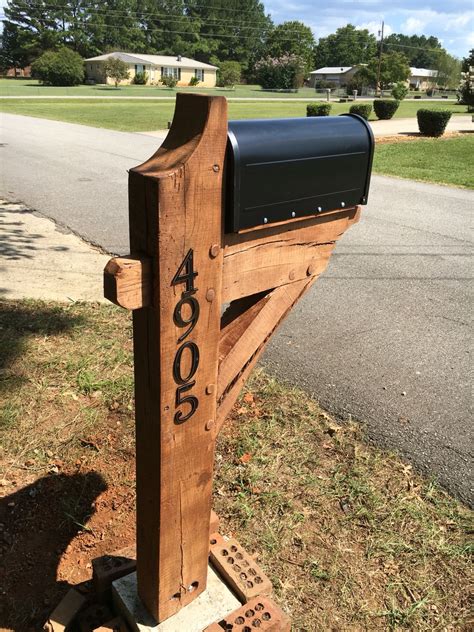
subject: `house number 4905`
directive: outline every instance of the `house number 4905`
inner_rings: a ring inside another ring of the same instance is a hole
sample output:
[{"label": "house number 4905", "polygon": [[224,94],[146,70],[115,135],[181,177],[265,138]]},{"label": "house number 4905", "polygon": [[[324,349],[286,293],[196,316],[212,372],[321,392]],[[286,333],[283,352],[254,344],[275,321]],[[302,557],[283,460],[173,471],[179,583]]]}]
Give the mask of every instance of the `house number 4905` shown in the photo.
[{"label": "house number 4905", "polygon": [[[177,385],[175,401],[176,412],[173,419],[177,425],[183,423],[191,418],[198,408],[199,402],[197,397],[188,393],[197,384],[193,378],[199,366],[199,349],[196,343],[191,341],[185,341],[193,330],[198,321],[200,311],[199,302],[194,295],[198,289],[194,287],[194,280],[198,273],[194,271],[193,262],[193,250],[190,249],[183,260],[172,280],[172,286],[183,284],[185,288],[181,295],[181,298],[174,308],[173,319],[176,326],[185,330],[178,338],[177,342],[179,346],[176,352],[173,364],[173,378]],[[188,367],[183,370],[183,366]]]}]

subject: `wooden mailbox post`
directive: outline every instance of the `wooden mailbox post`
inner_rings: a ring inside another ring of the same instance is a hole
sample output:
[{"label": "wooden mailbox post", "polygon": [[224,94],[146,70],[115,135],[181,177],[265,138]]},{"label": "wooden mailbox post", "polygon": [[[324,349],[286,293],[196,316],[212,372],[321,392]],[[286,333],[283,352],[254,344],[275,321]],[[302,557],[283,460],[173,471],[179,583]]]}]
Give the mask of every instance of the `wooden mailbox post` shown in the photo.
[{"label": "wooden mailbox post", "polygon": [[360,217],[357,206],[232,233],[224,231],[224,182],[227,135],[227,106],[225,98],[178,94],[172,127],[161,147],[149,160],[129,172],[130,257],[112,259],[105,268],[105,297],[133,312],[136,414],[137,492],[137,572],[139,597],[159,623],[168,618],[206,590],[215,438],[249,374],[279,323],[326,267],[337,239]]}]

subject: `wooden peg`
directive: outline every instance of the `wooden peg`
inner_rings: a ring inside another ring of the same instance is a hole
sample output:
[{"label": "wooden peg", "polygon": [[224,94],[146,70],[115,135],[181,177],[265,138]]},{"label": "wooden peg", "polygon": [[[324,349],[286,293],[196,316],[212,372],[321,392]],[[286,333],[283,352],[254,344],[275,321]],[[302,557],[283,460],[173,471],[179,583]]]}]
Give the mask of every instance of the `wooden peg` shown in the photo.
[{"label": "wooden peg", "polygon": [[135,310],[147,306],[151,303],[152,288],[151,259],[149,258],[129,255],[126,257],[116,257],[109,260],[104,269],[104,296],[113,303],[126,309]]}]

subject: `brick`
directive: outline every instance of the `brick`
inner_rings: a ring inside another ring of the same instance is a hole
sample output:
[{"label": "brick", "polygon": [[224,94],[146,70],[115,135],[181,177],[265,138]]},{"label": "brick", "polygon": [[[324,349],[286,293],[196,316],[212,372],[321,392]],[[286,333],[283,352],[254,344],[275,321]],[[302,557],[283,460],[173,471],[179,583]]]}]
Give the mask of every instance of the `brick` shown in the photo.
[{"label": "brick", "polygon": [[219,533],[213,533],[210,539],[210,562],[241,601],[245,603],[257,595],[270,595],[272,591],[272,586],[270,581],[253,557],[244,550],[237,540],[233,539],[225,540]]},{"label": "brick", "polygon": [[93,571],[93,581],[95,592],[101,598],[111,587],[112,582],[132,572],[136,569],[136,560],[125,555],[108,555],[97,558],[92,561]]},{"label": "brick", "polygon": [[113,615],[108,606],[100,604],[94,604],[86,609],[79,617],[79,626],[80,632],[91,632],[113,618]]},{"label": "brick", "polygon": [[86,603],[86,597],[73,588],[69,590],[50,616],[45,628],[51,632],[64,632],[67,626],[70,624],[81,609]]},{"label": "brick", "polygon": [[232,630],[232,632],[247,632],[257,630],[260,632],[290,632],[290,619],[269,597],[257,596],[225,617],[224,619],[205,628],[204,632],[223,632],[223,630]]}]

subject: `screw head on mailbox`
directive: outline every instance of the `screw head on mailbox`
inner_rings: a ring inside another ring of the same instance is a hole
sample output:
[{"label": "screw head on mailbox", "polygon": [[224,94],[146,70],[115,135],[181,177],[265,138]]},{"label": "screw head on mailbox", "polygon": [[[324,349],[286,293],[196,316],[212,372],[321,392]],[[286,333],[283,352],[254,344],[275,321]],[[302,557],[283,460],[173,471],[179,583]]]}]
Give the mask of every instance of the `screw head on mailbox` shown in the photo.
[{"label": "screw head on mailbox", "polygon": [[[280,120],[266,126],[261,122],[227,122],[226,98],[178,94],[173,122],[167,138],[152,158],[129,172],[130,256],[110,260],[104,271],[104,295],[113,302],[133,311],[137,472],[137,579],[140,598],[159,623],[195,599],[206,588],[215,440],[242,387],[279,323],[326,267],[337,239],[360,218],[359,200],[367,198],[372,148],[367,127],[350,117],[326,117],[310,129],[300,119]],[[364,161],[333,159],[342,146],[352,145],[353,153],[364,151]],[[341,209],[339,192],[343,188],[354,189]],[[341,168],[335,182],[327,182],[327,174]],[[318,196],[330,213],[319,214]],[[344,172],[350,181],[344,185]],[[221,316],[222,305],[229,305]]]}]

